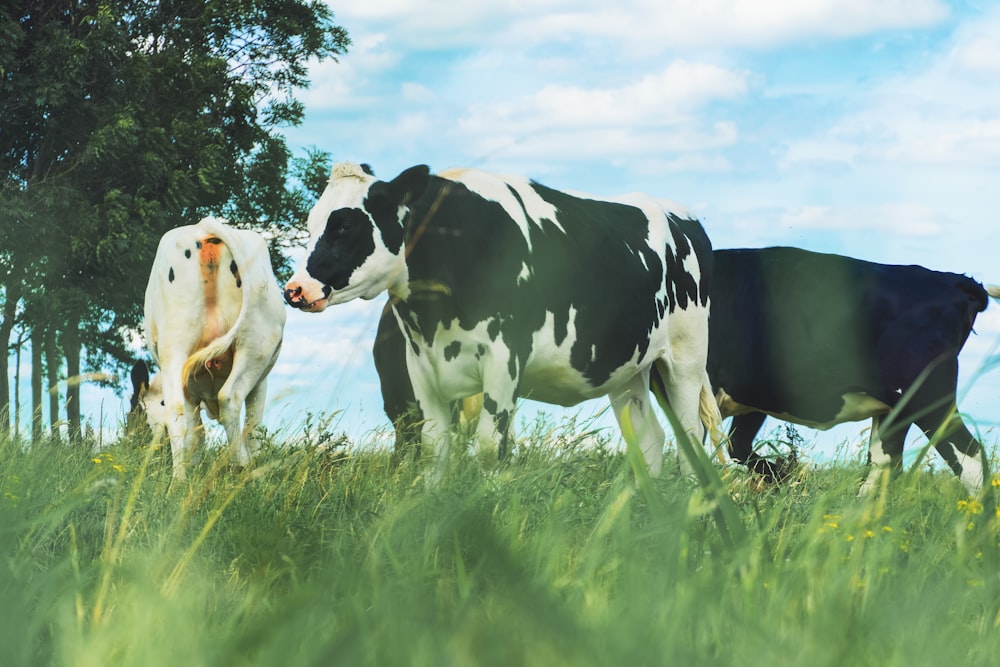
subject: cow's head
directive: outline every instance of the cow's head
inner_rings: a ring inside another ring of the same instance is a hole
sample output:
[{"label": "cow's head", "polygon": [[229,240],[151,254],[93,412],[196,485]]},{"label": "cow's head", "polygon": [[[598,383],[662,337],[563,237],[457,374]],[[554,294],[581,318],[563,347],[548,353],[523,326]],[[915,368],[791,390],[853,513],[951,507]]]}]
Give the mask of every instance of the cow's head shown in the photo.
[{"label": "cow's head", "polygon": [[342,163],[334,166],[327,188],[309,214],[308,223],[310,238],[306,257],[286,286],[284,297],[291,306],[310,312],[320,312],[328,306],[358,298],[371,299],[405,279],[404,231],[410,203],[422,195],[428,184],[429,168],[423,165],[411,167],[389,182],[377,181],[366,166]]},{"label": "cow's head", "polygon": [[165,431],[167,426],[166,410],[162,388],[161,377],[158,375],[153,377],[147,390],[140,400],[146,415],[147,422],[155,437]]},{"label": "cow's head", "polygon": [[150,381],[149,371],[144,361],[138,360],[131,370],[131,378],[133,386],[133,393],[130,400],[130,409],[128,419],[130,431],[138,424],[143,415],[154,436],[160,435],[166,428],[166,411],[159,374]]}]

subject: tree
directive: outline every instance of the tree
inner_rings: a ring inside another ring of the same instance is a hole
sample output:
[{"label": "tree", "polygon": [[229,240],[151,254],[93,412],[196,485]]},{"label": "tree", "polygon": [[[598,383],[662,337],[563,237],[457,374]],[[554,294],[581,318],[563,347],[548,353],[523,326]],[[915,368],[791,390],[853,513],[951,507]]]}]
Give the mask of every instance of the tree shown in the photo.
[{"label": "tree", "polygon": [[[7,348],[14,325],[24,315],[28,327],[55,334],[70,375],[110,363],[120,369],[128,360],[127,340],[141,318],[142,292],[158,239],[166,230],[212,213],[233,213],[243,224],[266,223],[287,237],[299,204],[294,188],[285,190],[295,165],[279,130],[302,121],[303,108],[293,94],[308,84],[307,64],[343,53],[349,43],[345,30],[334,25],[330,8],[317,0],[111,0],[16,0],[0,4],[0,229],[0,296],[3,300],[0,339]],[[67,405],[79,415],[79,392],[69,383]],[[6,383],[0,393],[0,406],[11,403]],[[0,375],[6,376],[8,354],[1,354]],[[71,420],[71,429],[79,430],[79,417]]]}]

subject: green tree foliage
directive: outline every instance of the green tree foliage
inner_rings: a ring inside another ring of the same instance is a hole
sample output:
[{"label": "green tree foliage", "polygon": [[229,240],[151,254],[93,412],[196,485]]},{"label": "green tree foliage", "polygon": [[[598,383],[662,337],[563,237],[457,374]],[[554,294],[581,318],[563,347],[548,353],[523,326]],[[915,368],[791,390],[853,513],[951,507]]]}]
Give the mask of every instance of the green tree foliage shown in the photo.
[{"label": "green tree foliage", "polygon": [[[128,362],[127,338],[141,318],[142,292],[158,239],[169,228],[195,222],[206,213],[224,214],[243,226],[262,225],[273,231],[276,247],[291,236],[309,201],[308,174],[329,158],[315,150],[294,161],[280,130],[300,122],[304,111],[294,92],[308,85],[307,64],[342,54],[349,43],[345,30],[334,25],[331,10],[320,0],[15,0],[0,2],[0,291],[0,340],[7,351],[14,328],[54,332],[63,357],[72,360],[83,346],[86,371]],[[0,407],[10,403],[7,382],[0,385]],[[7,353],[0,354],[0,377],[7,377]],[[79,401],[70,388],[68,403]]]}]

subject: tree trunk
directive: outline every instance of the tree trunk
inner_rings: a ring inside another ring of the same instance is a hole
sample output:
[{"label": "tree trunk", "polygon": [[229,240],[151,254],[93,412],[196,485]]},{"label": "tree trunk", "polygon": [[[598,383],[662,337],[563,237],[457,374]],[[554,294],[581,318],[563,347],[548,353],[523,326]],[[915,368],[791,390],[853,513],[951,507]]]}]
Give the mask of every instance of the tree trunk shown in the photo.
[{"label": "tree trunk", "polygon": [[43,357],[42,353],[44,332],[39,326],[32,329],[30,342],[31,348],[31,413],[32,417],[31,424],[31,439],[33,443],[40,442],[42,435],[42,407],[43,365]]},{"label": "tree trunk", "polygon": [[59,405],[59,390],[58,386],[61,361],[58,356],[58,349],[56,345],[56,333],[54,327],[47,327],[44,336],[44,340],[49,403],[49,423],[52,438],[58,437]]},{"label": "tree trunk", "polygon": [[79,443],[82,437],[81,420],[80,391],[80,357],[81,345],[78,329],[73,324],[63,334],[63,345],[67,369],[66,415],[68,424],[69,438],[71,443]]},{"label": "tree trunk", "polygon": [[20,405],[20,389],[21,355],[24,339],[23,332],[21,332],[15,344],[15,365],[13,389],[13,427],[13,434],[16,439],[20,440],[20,418],[21,414]]},{"label": "tree trunk", "polygon": [[0,437],[9,434],[11,413],[10,406],[10,379],[9,364],[10,338],[14,326],[17,306],[20,299],[22,285],[16,276],[11,276],[9,282],[5,285],[2,321],[0,321],[0,377],[2,381],[0,385]]}]

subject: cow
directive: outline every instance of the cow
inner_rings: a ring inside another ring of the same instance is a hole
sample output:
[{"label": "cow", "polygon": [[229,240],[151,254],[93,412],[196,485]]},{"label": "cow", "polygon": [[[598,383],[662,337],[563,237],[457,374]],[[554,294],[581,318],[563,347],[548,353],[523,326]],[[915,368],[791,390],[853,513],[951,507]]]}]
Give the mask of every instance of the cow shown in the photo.
[{"label": "cow", "polygon": [[[935,442],[936,449],[971,493],[981,493],[987,469],[985,451],[955,412],[959,353],[971,331],[977,314],[986,308],[988,291],[967,276],[930,270],[920,266],[889,265],[787,247],[715,250],[708,369],[723,417],[733,416],[729,429],[730,457],[771,478],[776,468],[753,452],[753,440],[767,416],[823,430],[843,422],[873,418],[868,453],[870,468],[860,493],[872,492],[886,467],[896,474],[901,468],[904,439],[912,423]],[[1000,297],[1000,288],[990,288],[989,295]]]},{"label": "cow", "polygon": [[256,445],[247,442],[263,415],[268,373],[276,362],[281,346],[286,315],[279,286],[274,276],[265,240],[256,232],[231,228],[216,218],[205,218],[195,225],[178,227],[167,232],[160,240],[145,293],[143,332],[148,350],[160,369],[141,399],[154,434],[165,430],[169,438],[174,478],[185,478],[189,453],[195,449],[202,435],[200,410],[203,405],[211,417],[222,424],[239,466],[248,465]]},{"label": "cow", "polygon": [[[391,181],[380,181],[359,165],[343,163],[334,166],[328,186],[308,216],[310,237],[305,258],[285,287],[285,300],[294,307],[314,313],[355,298],[371,299],[388,290],[392,315],[404,337],[406,368],[412,386],[423,445],[433,448],[435,463],[427,478],[432,485],[442,478],[447,464],[452,402],[482,392],[483,407],[475,427],[476,450],[506,456],[515,402],[522,397],[566,406],[606,394],[620,423],[629,417],[650,474],[659,475],[662,465],[664,434],[649,404],[649,375],[654,365],[663,378],[671,406],[686,431],[698,441],[717,430],[719,417],[706,370],[709,300],[712,266],[711,245],[699,222],[684,213],[669,210],[642,194],[609,199],[562,192],[520,177],[497,175],[475,169],[456,169],[433,175],[425,164],[406,169]],[[682,458],[682,471],[691,472],[691,462]]]}]

